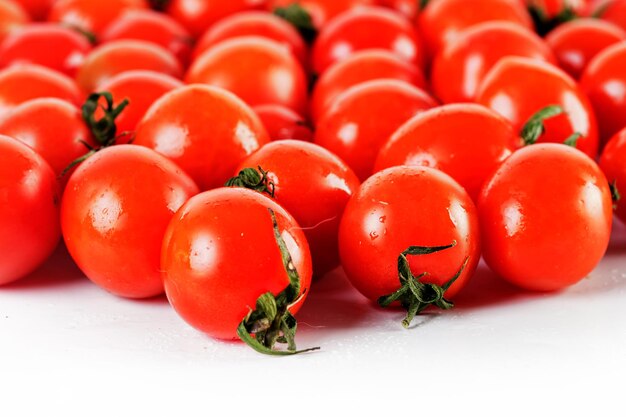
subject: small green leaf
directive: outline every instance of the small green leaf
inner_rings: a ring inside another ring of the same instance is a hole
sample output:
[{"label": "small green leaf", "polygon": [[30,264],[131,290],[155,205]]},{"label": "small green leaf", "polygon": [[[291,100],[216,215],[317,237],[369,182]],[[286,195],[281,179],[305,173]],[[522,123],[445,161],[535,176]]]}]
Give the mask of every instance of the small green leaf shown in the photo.
[{"label": "small green leaf", "polygon": [[564,141],[564,144],[575,148],[577,145],[578,140],[582,137],[582,134],[578,132],[575,132],[568,138]]},{"label": "small green leaf", "polygon": [[557,105],[550,105],[540,110],[536,113],[527,121],[522,130],[521,135],[525,145],[535,144],[545,131],[545,127],[544,122],[549,119],[565,113],[562,107]]},{"label": "small green leaf", "polygon": [[617,204],[621,199],[621,194],[618,189],[617,184],[617,180],[614,180],[613,182],[609,184],[612,200],[614,204],[613,205],[613,209],[616,210],[617,208]]},{"label": "small green leaf", "polygon": [[275,198],[275,183],[269,179],[268,172],[259,166],[256,168],[245,168],[239,172],[237,176],[230,179],[225,183],[225,187],[238,187],[245,188],[268,194],[271,198]]},{"label": "small green leaf", "polygon": [[295,27],[306,42],[312,44],[317,36],[318,32],[313,23],[313,21],[309,13],[298,3],[294,3],[285,7],[277,7],[274,11],[275,15],[285,20]]}]

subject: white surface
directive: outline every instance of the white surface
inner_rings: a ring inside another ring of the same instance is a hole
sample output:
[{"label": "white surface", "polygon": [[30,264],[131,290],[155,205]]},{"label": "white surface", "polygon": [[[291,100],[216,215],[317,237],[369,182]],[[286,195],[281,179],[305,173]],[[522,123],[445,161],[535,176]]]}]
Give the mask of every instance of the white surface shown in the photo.
[{"label": "white surface", "polygon": [[624,415],[624,374],[626,370],[626,228],[617,224],[610,250],[598,269],[588,279],[567,291],[553,294],[524,294],[497,280],[483,265],[453,311],[418,317],[416,327],[407,331],[401,327],[402,312],[378,310],[352,289],[339,271],[318,282],[299,317],[298,347],[322,346],[321,352],[294,357],[278,358],[261,356],[241,344],[214,341],[188,327],[169,306],[165,298],[137,302],[116,298],[93,285],[78,272],[62,249],[34,276],[0,289],[0,416],[230,415],[224,411],[284,410],[290,402],[302,405],[284,413],[307,416],[330,405],[368,410],[381,415],[438,413],[444,415],[482,409],[482,415],[547,415],[546,409],[558,415],[601,415]]}]

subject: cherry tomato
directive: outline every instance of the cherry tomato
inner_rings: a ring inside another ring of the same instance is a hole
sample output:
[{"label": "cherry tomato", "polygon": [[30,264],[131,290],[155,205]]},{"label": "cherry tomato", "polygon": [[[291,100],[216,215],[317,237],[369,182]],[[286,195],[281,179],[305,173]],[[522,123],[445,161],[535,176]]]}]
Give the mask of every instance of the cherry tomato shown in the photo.
[{"label": "cherry tomato", "polygon": [[[508,22],[495,21],[479,24],[471,27],[458,36],[453,42],[449,42],[436,56],[433,65],[431,77],[434,92],[440,100],[446,103],[463,102],[473,101],[484,77],[489,71],[503,56],[518,56],[557,63],[550,49],[540,37],[519,25]],[[494,39],[499,40],[494,45]]]},{"label": "cherry tomato", "polygon": [[106,290],[122,297],[143,298],[154,296],[163,292],[160,262],[161,245],[166,228],[173,215],[189,198],[198,193],[197,186],[180,168],[166,158],[147,148],[131,145],[120,145],[101,150],[81,164],[71,177],[63,197],[61,213],[61,223],[66,245],[73,259],[89,279]]},{"label": "cherry tomato", "polygon": [[52,254],[60,238],[58,188],[54,172],[41,156],[29,147],[7,136],[0,136],[0,231],[0,252],[0,284],[5,284],[21,278],[33,271]]},{"label": "cherry tomato", "polygon": [[555,53],[559,66],[575,79],[579,78],[590,61],[600,52],[610,46],[626,39],[626,32],[616,26],[604,21],[588,18],[590,19],[580,19],[568,22],[556,28],[546,37],[546,41]]},{"label": "cherry tomato", "polygon": [[46,19],[53,5],[57,0],[16,0],[30,16],[33,20],[38,21],[42,21]]},{"label": "cherry tomato", "polygon": [[602,258],[608,246],[612,222],[611,195],[607,180],[594,161],[578,150],[562,144],[537,144],[519,150],[506,160],[483,188],[478,204],[483,242],[483,254],[488,265],[501,277],[523,288],[541,291],[557,290],[575,284],[591,272]]},{"label": "cherry tomato", "polygon": [[134,143],[152,148],[176,162],[192,177],[202,190],[222,186],[231,176],[238,164],[247,156],[269,141],[268,135],[258,117],[249,107],[234,95],[224,90],[210,86],[192,85],[174,90],[164,95],[153,104],[137,127],[137,133]]},{"label": "cherry tomato", "polygon": [[255,305],[258,298],[269,291],[276,296],[290,284],[274,234],[270,208],[275,214],[280,234],[283,239],[291,256],[293,265],[299,274],[301,298],[288,309],[295,315],[305,300],[310,286],[312,271],[310,252],[303,232],[291,215],[271,199],[251,190],[243,189],[220,188],[194,196],[180,209],[168,227],[163,244],[161,266],[164,273],[165,290],[171,304],[187,323],[199,330],[219,339],[235,339],[237,327]]},{"label": "cherry tomato", "polygon": [[428,273],[421,281],[442,285],[459,271],[465,260],[469,259],[462,273],[446,293],[446,298],[455,296],[466,284],[473,274],[480,258],[479,225],[475,206],[463,188],[443,172],[427,167],[392,167],[378,173],[365,182],[347,204],[339,230],[339,246],[342,265],[351,283],[366,297],[374,301],[399,289],[398,256],[410,246],[442,246],[457,243],[454,247],[439,253],[408,257],[410,268],[415,275]]},{"label": "cherry tomato", "polygon": [[565,113],[549,119],[545,123],[545,132],[538,141],[542,142],[551,142],[562,143],[576,133],[583,135],[578,139],[576,147],[595,159],[597,154],[599,143],[597,122],[591,104],[574,80],[555,66],[540,61],[516,57],[506,57],[499,61],[487,75],[477,95],[477,102],[496,111],[512,122],[515,129],[520,132],[528,120],[541,109],[551,105],[561,106]]},{"label": "cherry tomato", "polygon": [[476,201],[483,184],[503,161],[522,145],[519,135],[508,121],[491,110],[477,104],[451,104],[426,111],[416,116],[399,128],[382,148],[376,161],[375,172],[391,167],[402,165],[425,166],[438,169],[448,174],[467,190],[472,199]]},{"label": "cherry tomato", "polygon": [[274,41],[259,37],[240,37],[223,41],[201,54],[191,66],[186,76],[186,82],[190,84],[195,83],[212,85],[231,91],[252,106],[267,104],[279,104],[292,109],[301,115],[307,112],[307,79],[304,71],[298,62],[288,49]]},{"label": "cherry tomato", "polygon": [[617,133],[605,146],[599,161],[599,165],[609,181],[617,192],[615,204],[615,213],[622,222],[626,222],[626,204],[624,199],[626,196],[626,166],[624,162],[626,159],[626,128]]},{"label": "cherry tomato", "polygon": [[310,142],[313,140],[313,133],[311,128],[303,117],[288,108],[278,105],[264,105],[255,107],[254,108],[255,113],[258,115],[266,129],[272,141],[289,139],[293,139]]},{"label": "cherry tomato", "polygon": [[357,52],[328,68],[321,76],[315,85],[311,101],[311,117],[314,122],[318,121],[321,116],[335,99],[339,95],[348,88],[360,83],[377,79],[394,79],[407,82],[419,88],[426,90],[428,86],[420,69],[390,52],[383,50],[367,50]]},{"label": "cherry tomato", "polygon": [[93,92],[99,90],[101,85],[117,74],[132,70],[150,70],[173,76],[181,79],[183,70],[176,57],[166,50],[150,42],[133,40],[120,40],[105,44],[96,48],[87,57],[77,76],[77,84],[86,92]]},{"label": "cherry tomato", "polygon": [[0,1],[0,42],[8,34],[14,30],[25,25],[29,22],[29,18],[26,12],[17,4],[12,1]]},{"label": "cherry tomato", "polygon": [[269,0],[269,9],[272,11],[279,7],[287,7],[291,5],[297,4],[303,8],[309,13],[316,28],[321,28],[325,26],[327,22],[343,12],[363,6],[372,5],[376,5],[376,0]]},{"label": "cherry tomato", "polygon": [[54,24],[42,23],[27,26],[8,35],[0,45],[0,66],[6,66],[16,63],[31,63],[41,65],[63,73],[71,77],[75,76],[77,70],[82,64],[86,55],[91,51],[91,45],[86,37],[71,29]]},{"label": "cherry tomato", "polygon": [[598,9],[599,13],[601,19],[612,23],[620,27],[624,30],[626,30],[626,0],[613,0],[611,1],[607,1],[600,5],[600,8]]},{"label": "cherry tomato", "polygon": [[339,265],[337,239],[340,220],[345,206],[350,198],[360,186],[360,182],[352,170],[334,154],[315,144],[292,140],[268,143],[241,163],[237,172],[246,168],[261,168],[268,173],[268,180],[272,183],[269,190],[274,192],[275,200],[293,216],[304,232],[310,247],[313,263],[313,272],[318,278]]},{"label": "cherry tomato", "polygon": [[425,92],[405,82],[385,79],[366,82],[350,88],[337,98],[318,123],[314,141],[338,155],[351,167],[362,181],[368,178],[372,173],[376,157],[380,149],[391,135],[405,122],[415,115],[436,105],[435,101]]}]

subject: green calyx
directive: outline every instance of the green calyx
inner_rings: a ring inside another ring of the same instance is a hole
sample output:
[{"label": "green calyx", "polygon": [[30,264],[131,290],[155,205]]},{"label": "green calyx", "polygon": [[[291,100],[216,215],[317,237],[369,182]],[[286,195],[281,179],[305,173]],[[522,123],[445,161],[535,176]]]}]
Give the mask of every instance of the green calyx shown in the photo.
[{"label": "green calyx", "polygon": [[617,180],[614,180],[613,182],[609,184],[612,200],[614,204],[613,205],[613,210],[617,209],[617,204],[621,199],[621,194],[618,189],[617,184]]},{"label": "green calyx", "polygon": [[[521,136],[525,146],[535,144],[538,140],[545,132],[545,121],[554,117],[565,114],[564,109],[558,105],[549,105],[540,110],[536,113],[527,121],[522,130]],[[576,148],[578,140],[583,136],[580,132],[575,132],[563,142],[565,144]]]},{"label": "green calyx", "polygon": [[65,26],[84,36],[89,42],[90,44],[95,45],[96,45],[98,41],[97,37],[94,33],[84,29],[76,25],[73,25],[65,24],[62,26]]},{"label": "green calyx", "polygon": [[420,11],[425,9],[429,2],[429,0],[417,0],[418,6],[418,10],[420,10]]},{"label": "green calyx", "polygon": [[[256,308],[250,311],[237,328],[237,333],[241,340],[259,353],[277,356],[285,356],[318,350],[321,348],[317,347],[301,350],[297,350],[295,339],[297,327],[297,322],[293,315],[288,310],[290,306],[298,302],[301,298],[300,292],[301,288],[299,276],[285,242],[281,236],[275,214],[272,209],[268,209],[273,223],[274,236],[280,251],[283,264],[289,278],[290,284],[276,296],[269,292],[261,295],[256,302]],[[275,350],[275,344],[287,344],[287,350]]]},{"label": "green calyx", "polygon": [[549,18],[544,9],[535,5],[528,6],[529,13],[533,19],[537,33],[542,36],[547,34],[559,25],[578,18],[578,16],[572,7],[566,6],[559,14],[552,18]]},{"label": "green calyx", "polygon": [[434,284],[426,284],[419,280],[429,275],[426,271],[416,277],[411,271],[407,256],[416,256],[432,254],[450,249],[456,246],[456,241],[447,246],[431,247],[411,246],[399,255],[398,260],[398,273],[401,286],[398,290],[389,295],[378,298],[379,305],[384,308],[389,306],[395,302],[399,302],[402,307],[407,310],[407,314],[405,318],[402,322],[403,327],[408,328],[415,317],[430,305],[433,305],[441,309],[446,310],[453,308],[454,304],[445,298],[445,293],[456,281],[465,269],[469,261],[469,257],[465,259],[462,266],[455,275],[442,286]]},{"label": "green calyx", "polygon": [[149,0],[150,7],[155,10],[160,11],[162,11],[166,9],[171,0]]},{"label": "green calyx", "polygon": [[225,184],[226,187],[241,187],[268,194],[271,198],[275,198],[275,184],[270,179],[267,172],[260,166],[256,168],[246,168],[240,171],[238,175],[228,180]]},{"label": "green calyx", "polygon": [[317,36],[318,32],[313,23],[313,21],[309,13],[297,2],[285,7],[276,7],[273,14],[285,20],[297,29],[301,36],[308,44],[312,44]]}]

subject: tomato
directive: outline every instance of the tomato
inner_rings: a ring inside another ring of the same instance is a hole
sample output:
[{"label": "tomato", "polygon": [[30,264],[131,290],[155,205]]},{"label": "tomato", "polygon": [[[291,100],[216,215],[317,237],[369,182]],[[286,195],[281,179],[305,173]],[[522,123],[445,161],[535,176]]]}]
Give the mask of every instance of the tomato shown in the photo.
[{"label": "tomato", "polygon": [[420,32],[424,39],[431,55],[435,54],[446,44],[457,38],[463,30],[476,24],[491,21],[506,21],[514,23],[531,30],[533,29],[533,24],[530,16],[521,3],[509,0],[478,0],[474,1],[460,0],[438,0],[429,2],[425,9],[418,15],[418,25]]},{"label": "tomato", "polygon": [[310,142],[313,140],[313,133],[311,128],[303,117],[288,108],[278,105],[262,105],[253,108],[256,114],[257,114],[268,132],[269,136],[272,141],[290,139],[295,139]]},{"label": "tomato", "polygon": [[12,108],[21,103],[35,98],[52,97],[59,98],[80,106],[83,100],[83,95],[72,79],[57,72],[40,66],[24,64],[10,67],[4,70],[0,71],[0,119],[5,116]]},{"label": "tomato", "polygon": [[33,20],[37,21],[41,21],[46,20],[52,6],[57,0],[16,0],[17,3],[20,4]]},{"label": "tomato", "polygon": [[17,28],[24,26],[29,22],[29,18],[26,12],[17,4],[12,1],[0,1],[0,41],[8,34]]},{"label": "tomato", "polygon": [[300,6],[309,13],[316,28],[322,28],[329,21],[343,12],[363,6],[377,4],[376,0],[268,0],[269,10],[273,11],[279,7],[284,8],[296,4]]},{"label": "tomato", "polygon": [[379,4],[392,9],[410,19],[414,19],[419,11],[419,2],[414,0],[379,0]]},{"label": "tomato", "polygon": [[320,120],[315,133],[314,142],[334,152],[348,164],[362,181],[371,175],[378,152],[390,136],[405,122],[415,115],[436,105],[435,101],[425,92],[405,82],[394,80],[374,80],[357,85],[347,90],[337,98]]},{"label": "tomato", "polygon": [[611,195],[607,180],[594,161],[581,152],[563,144],[536,144],[519,150],[506,160],[484,187],[478,204],[483,243],[483,254],[487,263],[498,275],[516,285],[530,290],[547,291],[558,290],[577,283],[593,270],[602,258],[608,246],[612,222]]},{"label": "tomato", "polygon": [[512,122],[517,132],[521,131],[526,122],[538,111],[550,105],[562,106],[564,113],[545,121],[545,132],[539,140],[543,142],[551,142],[562,143],[576,133],[583,135],[578,139],[576,147],[594,159],[597,155],[599,144],[597,121],[589,101],[573,79],[554,66],[540,61],[516,57],[507,57],[499,61],[487,75],[477,95],[477,102],[496,111]]},{"label": "tomato", "polygon": [[236,96],[224,90],[210,86],[192,85],[174,90],[164,95],[152,105],[138,126],[134,143],[152,148],[171,159],[183,168],[194,180],[202,190],[222,186],[231,176],[238,164],[247,156],[269,141],[268,135],[256,114]]},{"label": "tomato", "polygon": [[271,183],[269,193],[273,192],[276,201],[292,215],[303,230],[309,244],[313,261],[313,272],[319,278],[339,265],[337,239],[340,220],[347,202],[360,186],[360,182],[352,170],[334,154],[315,144],[292,140],[269,143],[247,158],[239,165],[238,172],[244,169],[261,167],[267,174],[268,179]]},{"label": "tomato", "polygon": [[425,166],[438,169],[448,174],[467,190],[472,199],[476,201],[483,184],[503,161],[522,145],[519,135],[508,121],[491,110],[477,104],[452,104],[425,111],[411,119],[396,131],[382,148],[376,160],[375,172],[391,167],[402,165]]},{"label": "tomato", "polygon": [[270,13],[257,11],[251,11],[249,12],[241,12],[225,18],[212,26],[199,40],[194,51],[194,56],[196,57],[218,43],[228,39],[246,36],[259,36],[270,39],[282,44],[289,49],[302,65],[307,65],[307,47],[297,30],[290,24],[284,20]]},{"label": "tomato", "polygon": [[[516,24],[497,21],[479,24],[471,27],[458,36],[454,41],[447,44],[436,56],[433,65],[431,77],[434,92],[440,100],[446,103],[463,102],[473,101],[482,81],[491,68],[502,58],[506,56],[518,56],[557,63],[550,49],[539,36]],[[494,39],[499,40],[494,45]]]},{"label": "tomato", "polygon": [[21,278],[33,271],[52,254],[60,238],[58,188],[54,172],[41,156],[29,147],[7,136],[0,136],[0,231],[0,250],[2,254],[0,258],[0,284],[5,284]]},{"label": "tomato", "polygon": [[144,298],[162,294],[163,288],[160,266],[161,245],[166,228],[173,215],[189,198],[198,193],[197,186],[180,168],[166,158],[147,148],[131,145],[120,145],[101,150],[81,164],[70,178],[63,197],[61,213],[61,223],[67,249],[78,266],[90,280],[111,293],[127,298]]},{"label": "tomato", "polygon": [[615,204],[615,213],[622,222],[626,222],[626,204],[624,200],[626,196],[626,165],[623,163],[626,158],[626,128],[617,133],[605,146],[599,161],[599,165],[606,176],[609,182],[614,188],[613,192],[616,199]]},{"label": "tomato", "polygon": [[200,194],[189,200],[176,214],[168,227],[163,244],[161,266],[164,273],[165,290],[171,304],[187,323],[213,337],[223,339],[236,339],[238,326],[255,305],[258,298],[268,292],[276,295],[285,289],[290,283],[274,233],[270,208],[275,214],[280,235],[284,241],[299,276],[301,298],[288,309],[295,315],[302,305],[309,291],[312,273],[311,258],[304,233],[290,214],[269,198],[251,190],[243,189],[220,188]]},{"label": "tomato", "polygon": [[101,85],[117,74],[132,70],[150,70],[173,76],[181,79],[183,70],[176,57],[166,50],[150,42],[133,40],[119,40],[102,45],[93,50],[87,57],[76,78],[79,86],[86,92],[93,92],[99,90]]},{"label": "tomato", "polygon": [[389,10],[378,7],[362,7],[340,14],[322,28],[314,44],[312,52],[312,64],[314,72],[321,74],[334,63],[343,60],[359,50],[372,49],[382,49],[391,51],[403,59],[418,66],[423,64],[423,53],[415,30],[408,20]]},{"label": "tomato", "polygon": [[624,30],[626,30],[626,0],[611,0],[613,1],[608,1],[601,5],[599,10],[601,19],[612,23],[620,27]]},{"label": "tomato", "polygon": [[54,24],[42,23],[27,26],[8,35],[0,45],[0,66],[6,66],[16,63],[31,63],[41,65],[63,73],[71,77],[75,76],[77,70],[82,64],[86,55],[91,51],[91,45],[86,37],[71,29]]},{"label": "tomato", "polygon": [[193,43],[193,39],[188,31],[177,22],[168,16],[164,14],[148,10],[133,10],[124,14],[106,27],[102,34],[101,39],[103,43],[124,39],[129,39],[146,41],[151,42],[160,46],[167,50],[177,57],[180,62],[185,66],[189,63]]},{"label": "tomato", "polygon": [[565,23],[554,30],[546,37],[546,41],[555,53],[560,67],[575,79],[579,78],[590,61],[599,53],[610,46],[626,39],[626,32],[612,24],[596,19],[580,19]]},{"label": "tomato", "polygon": [[626,125],[626,74],[624,70],[626,63],[626,43],[621,42],[603,50],[589,63],[580,80],[581,89],[588,95],[598,118],[602,141],[606,142]]},{"label": "tomato", "polygon": [[201,54],[191,66],[186,76],[186,82],[190,84],[196,83],[212,85],[231,91],[252,106],[267,104],[278,104],[289,108],[300,114],[306,113],[307,107],[307,78],[304,71],[298,62],[288,49],[274,41],[259,37],[240,37],[223,41]]},{"label": "tomato", "polygon": [[[119,116],[116,120],[117,130],[119,133],[135,131],[138,124],[152,104],[166,93],[184,85],[181,81],[168,75],[150,71],[137,70],[124,72],[112,77],[100,85],[100,90],[110,92],[113,96],[115,105],[119,105],[124,99],[129,99],[129,104]],[[95,116],[100,117],[103,112],[98,112]],[[129,136],[125,136],[122,140],[132,138]]]},{"label": "tomato", "polygon": [[363,82],[378,79],[394,79],[407,82],[419,88],[426,90],[428,86],[420,69],[389,51],[379,50],[367,50],[357,52],[328,68],[321,76],[315,85],[311,99],[310,109],[312,121],[317,122],[321,116],[335,99],[339,95],[350,87]]}]

